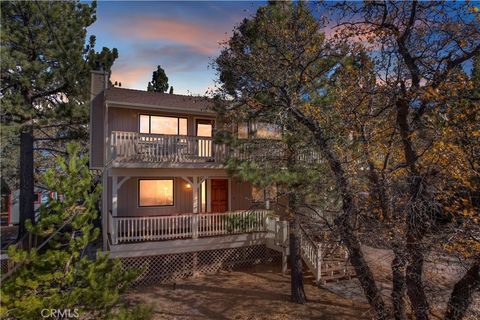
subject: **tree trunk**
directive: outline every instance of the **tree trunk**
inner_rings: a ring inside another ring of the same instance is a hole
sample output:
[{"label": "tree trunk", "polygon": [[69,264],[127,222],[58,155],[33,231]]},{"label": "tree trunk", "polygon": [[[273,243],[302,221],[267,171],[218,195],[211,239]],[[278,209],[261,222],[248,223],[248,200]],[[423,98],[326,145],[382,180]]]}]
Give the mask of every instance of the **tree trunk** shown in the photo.
[{"label": "tree trunk", "polygon": [[394,254],[394,258],[391,263],[392,275],[392,291],[391,295],[393,308],[393,313],[395,320],[406,320],[405,307],[405,303],[404,299],[405,295],[405,268],[406,262],[402,252],[399,249],[395,248],[393,250]]},{"label": "tree trunk", "polygon": [[412,131],[408,122],[410,107],[409,101],[403,98],[399,98],[396,102],[397,115],[396,120],[399,130],[402,142],[405,160],[407,165],[410,184],[409,192],[411,204],[407,214],[406,221],[407,228],[406,237],[406,253],[407,257],[406,278],[407,293],[410,300],[413,311],[417,320],[424,320],[428,319],[428,302],[424,291],[422,278],[423,266],[423,253],[421,245],[422,240],[426,231],[427,217],[417,210],[417,202],[426,198],[425,189],[422,184],[426,183],[421,179],[421,175],[416,165],[418,159],[416,150],[412,141]]},{"label": "tree trunk", "polygon": [[34,211],[34,178],[33,155],[33,138],[30,132],[22,132],[20,138],[20,188],[19,211],[19,227],[17,240],[20,240],[26,233],[25,223],[29,218],[34,223],[35,216]]},{"label": "tree trunk", "polygon": [[354,192],[348,180],[347,176],[337,155],[333,151],[327,140],[321,127],[314,121],[293,106],[290,106],[289,110],[296,119],[311,131],[315,139],[315,143],[320,149],[324,158],[327,162],[335,177],[335,182],[342,199],[342,209],[343,213],[335,220],[335,224],[339,231],[343,243],[349,252],[349,256],[350,262],[354,268],[357,276],[368,301],[375,313],[376,319],[387,319],[388,315],[383,300],[377,287],[371,270],[365,260],[361,249],[359,240],[354,233],[350,221],[351,217],[357,216],[358,212],[354,202]]},{"label": "tree trunk", "polygon": [[351,226],[347,220],[348,219],[348,215],[344,213],[334,221],[340,232],[342,242],[348,249],[350,262],[354,268],[357,277],[360,283],[368,302],[374,310],[376,319],[388,319],[388,314],[372,273],[365,259],[358,239],[354,233]]},{"label": "tree trunk", "polygon": [[408,256],[408,263],[406,269],[406,277],[407,293],[415,315],[415,319],[420,320],[427,320],[429,309],[427,298],[423,286],[422,273],[423,275],[423,265],[424,259],[422,250],[418,242],[422,239],[410,240],[407,238],[407,245],[406,245]]},{"label": "tree trunk", "polygon": [[304,290],[303,269],[301,257],[300,236],[300,228],[298,219],[299,218],[295,217],[290,220],[289,246],[290,252],[291,278],[291,301],[297,303],[302,304],[306,303],[306,295]]},{"label": "tree trunk", "polygon": [[472,301],[472,297],[474,292],[480,289],[480,260],[477,260],[470,268],[462,278],[456,283],[452,292],[447,306],[447,310],[445,314],[445,320],[456,320],[463,319],[468,308]]}]

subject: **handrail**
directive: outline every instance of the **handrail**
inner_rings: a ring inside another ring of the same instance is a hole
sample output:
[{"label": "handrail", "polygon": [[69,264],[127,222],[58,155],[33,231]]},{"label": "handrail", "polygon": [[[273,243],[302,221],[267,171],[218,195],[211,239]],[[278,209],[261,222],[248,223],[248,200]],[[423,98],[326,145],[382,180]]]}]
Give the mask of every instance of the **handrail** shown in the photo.
[{"label": "handrail", "polygon": [[112,222],[110,233],[113,245],[124,242],[154,241],[193,238],[254,232],[262,232],[266,231],[266,224],[265,220],[271,211],[260,209],[239,211],[221,213],[186,214],[167,216],[120,217],[109,216]]}]

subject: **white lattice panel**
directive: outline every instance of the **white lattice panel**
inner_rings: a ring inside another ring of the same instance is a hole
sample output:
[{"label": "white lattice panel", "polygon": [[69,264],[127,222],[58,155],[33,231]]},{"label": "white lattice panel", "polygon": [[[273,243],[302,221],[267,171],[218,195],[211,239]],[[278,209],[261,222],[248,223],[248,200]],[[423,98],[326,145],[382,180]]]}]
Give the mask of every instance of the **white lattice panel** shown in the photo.
[{"label": "white lattice panel", "polygon": [[214,250],[166,255],[125,258],[121,258],[124,268],[133,268],[143,270],[141,274],[134,285],[145,285],[162,282],[167,282],[201,273],[213,273],[222,270],[233,270],[248,267],[256,264],[280,261],[281,257],[280,253],[267,248],[262,245],[244,247]]}]

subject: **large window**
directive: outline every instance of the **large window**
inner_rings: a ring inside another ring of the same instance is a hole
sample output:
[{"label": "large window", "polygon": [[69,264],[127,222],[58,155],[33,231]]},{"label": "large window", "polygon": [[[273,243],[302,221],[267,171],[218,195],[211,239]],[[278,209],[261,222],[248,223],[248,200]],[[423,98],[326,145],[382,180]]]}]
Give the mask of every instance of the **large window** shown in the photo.
[{"label": "large window", "polygon": [[140,207],[157,206],[174,206],[174,183],[173,179],[140,179],[138,188],[139,192],[138,198]]},{"label": "large window", "polygon": [[139,124],[140,133],[160,134],[177,135],[187,135],[187,118],[172,117],[162,116],[144,115],[140,115],[140,120],[139,118],[140,126]]}]

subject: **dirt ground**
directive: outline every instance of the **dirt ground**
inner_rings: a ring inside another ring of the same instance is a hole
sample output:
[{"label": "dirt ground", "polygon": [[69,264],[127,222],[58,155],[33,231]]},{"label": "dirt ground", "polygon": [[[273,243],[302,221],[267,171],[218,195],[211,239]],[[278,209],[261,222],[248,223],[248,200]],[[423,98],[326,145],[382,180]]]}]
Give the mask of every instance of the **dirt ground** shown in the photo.
[{"label": "dirt ground", "polygon": [[[243,271],[229,272],[223,271],[217,274],[205,275],[192,279],[185,279],[173,284],[145,287],[132,290],[126,297],[133,302],[144,302],[154,307],[154,319],[200,319],[257,320],[265,319],[274,320],[330,319],[371,319],[371,314],[357,279],[344,280],[337,282],[330,282],[319,288],[315,286],[310,275],[305,275],[305,288],[309,303],[302,305],[289,302],[290,282],[289,275],[283,276],[278,265],[262,265]],[[425,289],[430,301],[432,319],[441,319],[454,283],[465,273],[465,268],[454,259],[446,257],[427,257],[425,264]],[[391,274],[390,263],[393,256],[389,250],[377,249],[364,246],[365,256],[375,275],[378,286],[387,305],[390,303],[391,285]],[[480,319],[480,291],[474,297],[467,319]]]},{"label": "dirt ground", "polygon": [[128,294],[127,299],[136,302],[142,301],[154,307],[154,319],[172,319],[177,320],[190,319],[267,320],[336,319],[370,319],[368,305],[362,302],[344,298],[326,289],[320,289],[313,285],[312,279],[307,275],[305,288],[309,303],[302,305],[291,303],[289,299],[290,285],[289,276],[282,276],[280,266],[270,265],[260,265],[245,271],[228,272],[224,271],[214,274],[201,276],[197,278],[178,281],[173,289],[173,284],[152,286],[135,289]]}]

